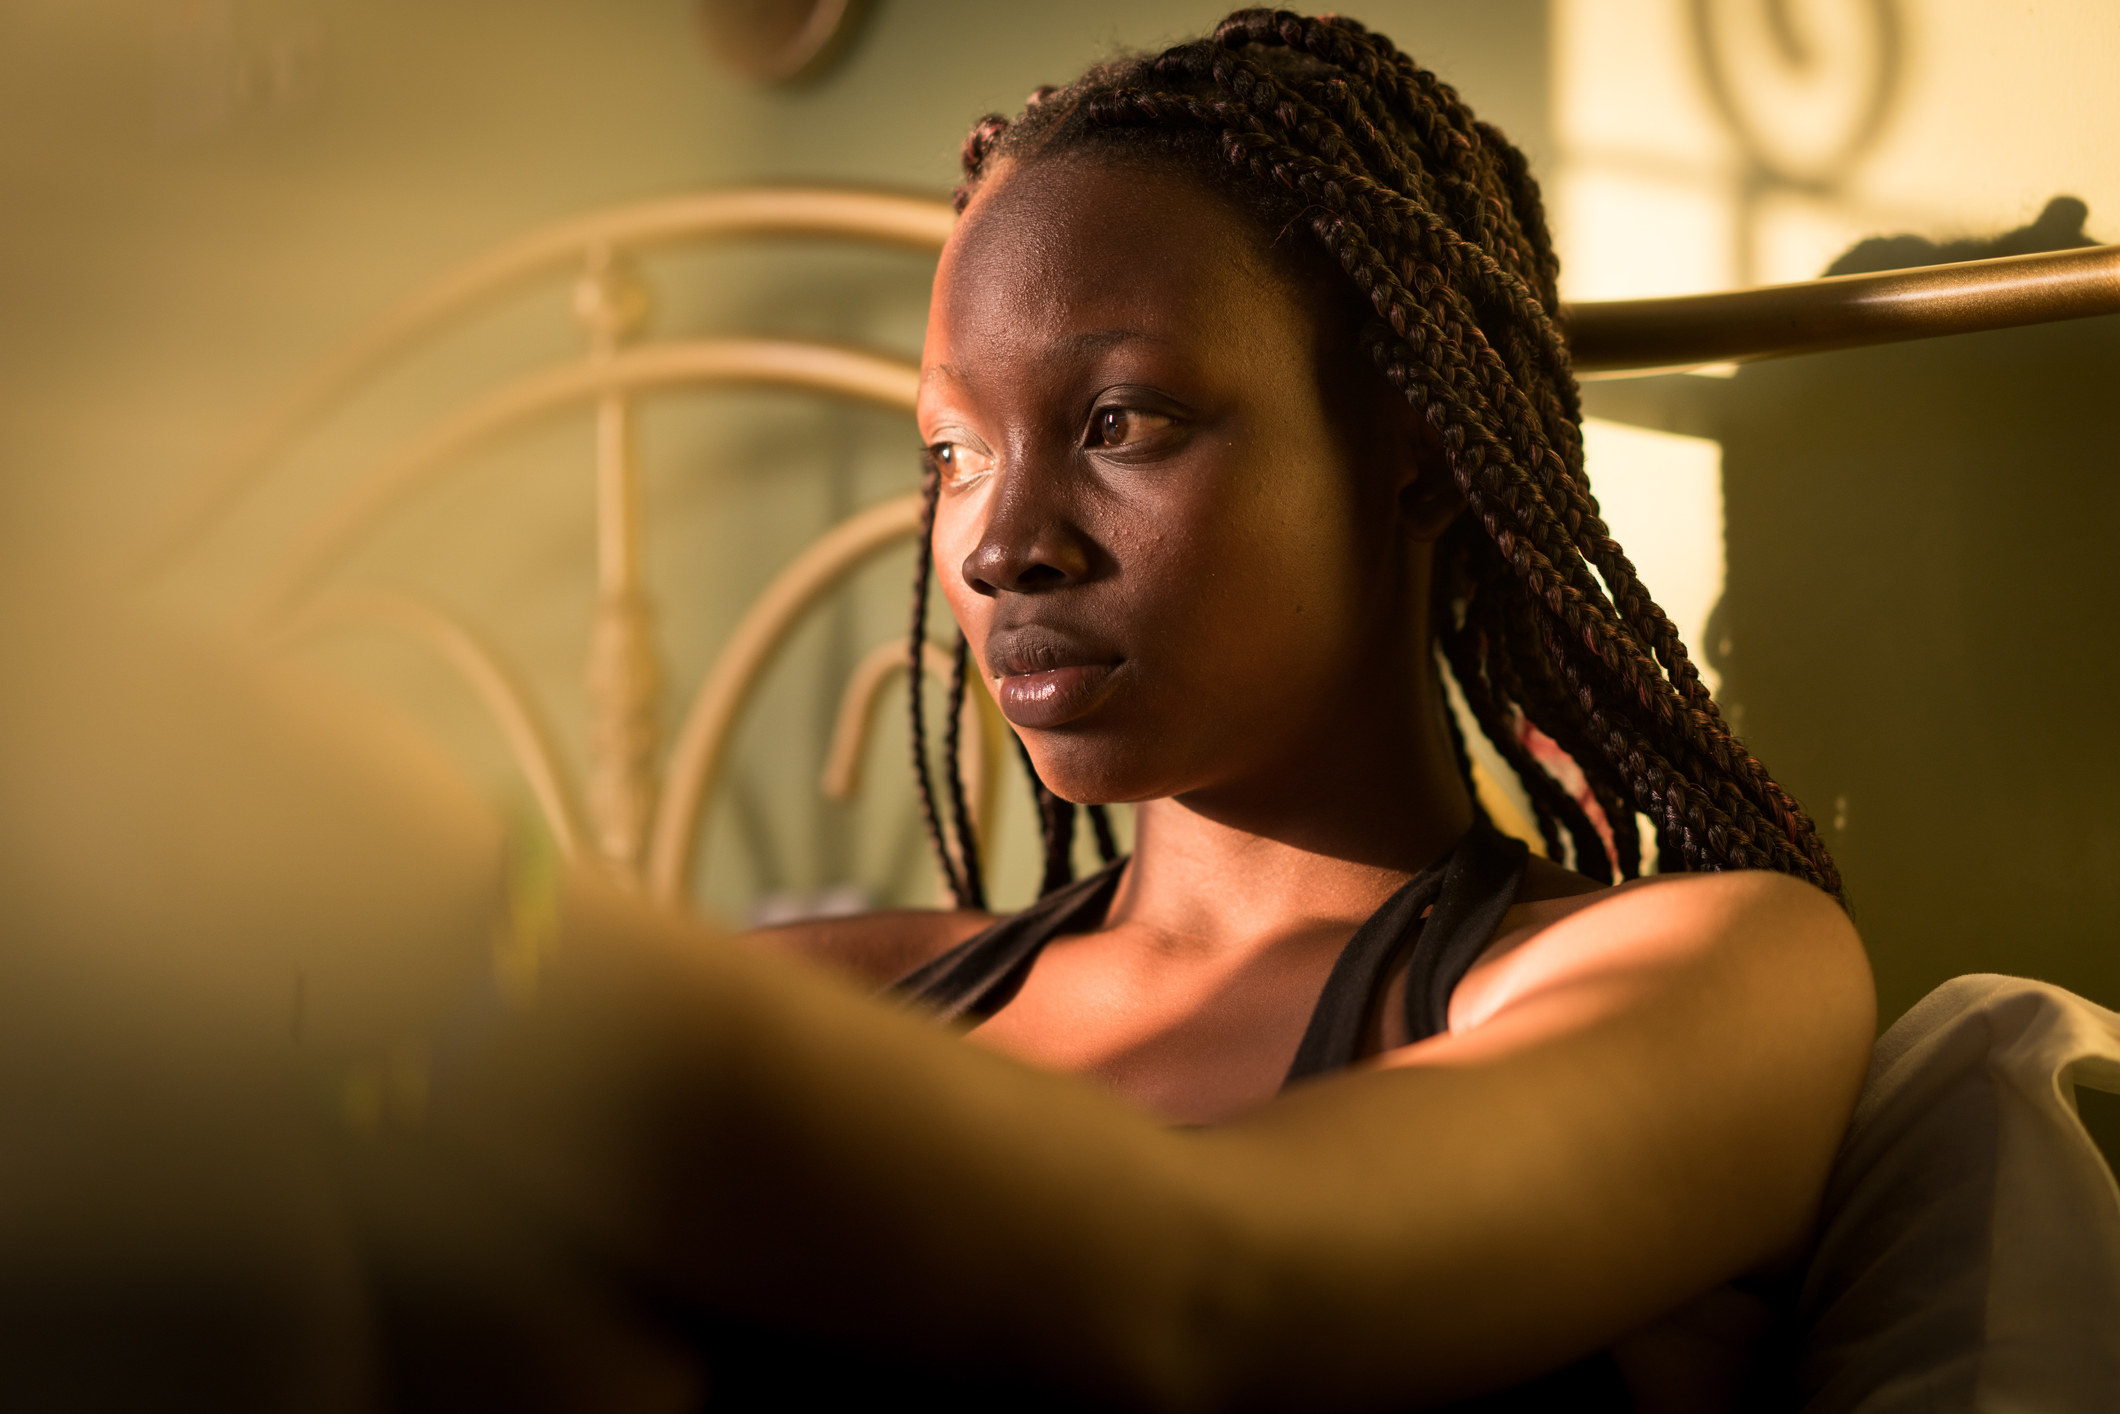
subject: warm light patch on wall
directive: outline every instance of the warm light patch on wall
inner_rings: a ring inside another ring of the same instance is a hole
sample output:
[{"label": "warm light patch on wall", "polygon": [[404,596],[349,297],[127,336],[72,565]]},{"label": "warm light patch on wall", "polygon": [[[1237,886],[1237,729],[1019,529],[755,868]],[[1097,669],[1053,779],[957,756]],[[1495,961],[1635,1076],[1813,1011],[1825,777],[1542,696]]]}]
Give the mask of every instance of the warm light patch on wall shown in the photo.
[{"label": "warm light patch on wall", "polygon": [[1605,518],[1653,597],[1671,617],[1712,692],[1720,682],[1703,660],[1706,622],[1723,593],[1725,566],[1720,444],[1714,440],[1655,431],[1598,419],[1585,419],[1586,467]]},{"label": "warm light patch on wall", "polygon": [[1565,297],[1572,299],[1618,299],[1719,290],[1734,284],[1729,256],[1733,241],[1731,206],[1718,192],[1656,172],[1593,164],[1572,164],[1564,169],[1558,186]]},{"label": "warm light patch on wall", "polygon": [[1553,0],[1553,116],[1562,160],[1552,177],[1554,233],[1562,259],[1562,293],[1569,299],[1611,299],[1714,290],[1733,285],[1734,213],[1727,189],[1732,164],[1729,148],[1693,76],[1688,39],[1676,0]]},{"label": "warm light patch on wall", "polygon": [[2120,149],[2108,140],[2120,113],[2111,60],[2120,50],[2120,7],[2111,0],[2049,0],[2037,5],[1984,5],[1946,0],[1552,0],[1553,116],[1558,161],[1546,175],[1568,299],[1623,298],[1814,278],[1839,253],[1869,235],[1912,233],[1940,239],[1997,234],[2032,220],[2055,194],[2077,195],[2090,205],[2089,232],[2106,241],[2120,235]]}]

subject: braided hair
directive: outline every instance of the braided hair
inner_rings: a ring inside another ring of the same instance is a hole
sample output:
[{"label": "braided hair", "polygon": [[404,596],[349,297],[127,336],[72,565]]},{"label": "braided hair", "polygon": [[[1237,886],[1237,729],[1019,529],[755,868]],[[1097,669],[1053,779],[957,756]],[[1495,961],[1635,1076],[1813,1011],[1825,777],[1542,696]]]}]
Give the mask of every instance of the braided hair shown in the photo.
[{"label": "braided hair", "polygon": [[[1603,521],[1585,475],[1580,400],[1558,316],[1557,262],[1528,162],[1494,127],[1475,119],[1453,89],[1354,20],[1255,8],[1230,14],[1207,38],[1097,66],[1067,89],[1040,88],[1018,119],[986,115],[964,141],[959,212],[996,161],[1087,151],[1163,159],[1205,180],[1275,240],[1276,257],[1320,268],[1362,306],[1361,349],[1431,429],[1466,507],[1436,546],[1433,642],[1480,730],[1522,782],[1549,856],[1560,859],[1565,836],[1577,870],[1604,883],[1641,872],[1637,811],[1651,821],[1660,871],[1774,870],[1802,878],[1838,897],[1841,877],[1804,810],[1733,737],[1677,634]],[[923,534],[912,627],[914,757],[929,830],[959,906],[984,906],[952,740],[944,756],[958,851],[948,849],[929,782],[919,688],[931,544]],[[1070,881],[1076,808],[1046,789],[1030,768],[1045,847],[1044,893]],[[1534,728],[1574,761],[1603,822],[1530,749]],[[962,700],[965,647],[960,633],[950,721]],[[931,465],[923,483],[930,529],[939,481]],[[1114,856],[1108,823],[1090,806],[1105,859]],[[1469,781],[1470,762],[1451,720],[1458,760]]]}]

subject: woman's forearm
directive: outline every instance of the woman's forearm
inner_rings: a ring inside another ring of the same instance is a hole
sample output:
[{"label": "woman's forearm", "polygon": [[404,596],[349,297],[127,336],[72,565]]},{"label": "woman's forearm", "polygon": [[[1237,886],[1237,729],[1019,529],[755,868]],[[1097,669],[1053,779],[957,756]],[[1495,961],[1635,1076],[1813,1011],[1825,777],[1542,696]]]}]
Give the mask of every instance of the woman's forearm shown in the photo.
[{"label": "woman's forearm", "polygon": [[[1722,927],[1767,929],[1704,967],[1585,981],[1527,1001],[1411,1065],[1324,1080],[1213,1131],[1171,1132],[1080,1081],[1030,1071],[788,961],[748,951],[590,887],[574,892],[555,937],[511,935],[540,902],[505,903],[493,833],[467,800],[345,718],[264,691],[237,669],[147,635],[40,628],[8,632],[23,664],[0,701],[5,720],[9,1090],[0,1118],[14,1152],[45,1156],[14,1185],[39,1222],[0,1227],[16,1285],[40,1254],[112,1250],[96,1279],[115,1330],[194,1253],[278,1310],[277,1291],[337,1292],[313,1310],[351,1324],[332,1349],[357,1360],[369,1304],[350,1282],[386,1287],[380,1307],[451,1329],[528,1322],[546,1344],[582,1342],[581,1364],[640,1364],[657,1345],[638,1294],[877,1347],[941,1367],[982,1360],[1111,1402],[1178,1408],[1252,1404],[1354,1407],[1457,1392],[1565,1360],[1753,1261],[1796,1230],[1838,1133],[1848,1007],[1773,900],[1730,897]],[[1620,934],[1664,925],[1608,912]],[[472,1359],[455,1336],[422,1348]],[[162,1234],[112,1248],[111,1232]]]},{"label": "woman's forearm", "polygon": [[[935,1025],[856,996],[820,974],[699,935],[607,900],[583,899],[539,1003],[464,1078],[438,1093],[432,1138],[509,1177],[562,1231],[593,1233],[610,1257],[706,1307],[949,1365],[968,1354],[1103,1398],[1160,1407],[1301,1403],[1322,1409],[1457,1394],[1564,1363],[1764,1256],[1759,1225],[1720,1220],[1729,1210],[1788,1204],[1786,1174],[1743,1158],[1756,1097],[1718,1093],[1720,1081],[1640,1094],[1640,1050],[1639,1019],[1574,1028],[1563,1040],[1478,1063],[1403,1066],[1318,1083],[1214,1131],[1170,1132],[1079,1081],[1035,1072],[958,1042]],[[1669,1191],[1711,1183],[1725,1191],[1687,1204]],[[1732,1074],[1761,1073],[1782,1058],[1759,1057]]]}]

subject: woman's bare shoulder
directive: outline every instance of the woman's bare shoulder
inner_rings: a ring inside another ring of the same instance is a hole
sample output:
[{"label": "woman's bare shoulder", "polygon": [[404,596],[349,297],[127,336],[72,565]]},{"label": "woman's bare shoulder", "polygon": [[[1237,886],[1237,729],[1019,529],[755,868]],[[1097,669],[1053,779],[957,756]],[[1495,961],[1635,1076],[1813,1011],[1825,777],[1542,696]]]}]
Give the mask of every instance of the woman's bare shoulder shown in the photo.
[{"label": "woman's bare shoulder", "polygon": [[1604,891],[1608,886],[1537,854],[1533,854],[1527,859],[1524,876],[1516,897],[1522,905],[1574,898]]},{"label": "woman's bare shoulder", "polygon": [[1822,989],[1862,1003],[1849,1014],[1874,1004],[1867,960],[1858,936],[1843,909],[1821,890],[1790,876],[1758,870],[1650,876],[1609,887],[1582,880],[1580,889],[1562,883],[1573,876],[1548,865],[1562,880],[1527,881],[1524,900],[1510,910],[1495,938],[1453,996],[1452,1026],[1471,1024],[1525,995],[1593,972],[1611,976],[1617,968],[1645,981],[1653,974],[1759,972],[1777,985],[1748,989],[1756,1000],[1785,995],[1792,1004],[1810,1005]]},{"label": "woman's bare shoulder", "polygon": [[[1479,1110],[1516,1116],[1512,1137],[1526,1172],[1565,1174],[1571,1191],[1659,1215],[1636,1233],[1646,1271],[1649,1243],[1665,1243],[1658,1261],[1675,1272],[1687,1262],[1685,1242],[1736,1240],[1745,1255],[1722,1272],[1769,1270],[1799,1254],[1869,1062],[1876,1004],[1865,953],[1848,916],[1831,897],[1799,879],[1758,870],[1660,875],[1513,908],[1494,947],[1465,975],[1450,999],[1448,1032],[1384,1054],[1382,1067],[1439,1067],[1455,1077],[1473,1076]],[[1562,1199],[1546,1189],[1540,1203]]]},{"label": "woman's bare shoulder", "polygon": [[746,941],[771,950],[798,956],[839,972],[871,987],[887,986],[993,923],[995,915],[973,910],[896,909],[832,918],[808,920],[759,929],[743,935]]}]

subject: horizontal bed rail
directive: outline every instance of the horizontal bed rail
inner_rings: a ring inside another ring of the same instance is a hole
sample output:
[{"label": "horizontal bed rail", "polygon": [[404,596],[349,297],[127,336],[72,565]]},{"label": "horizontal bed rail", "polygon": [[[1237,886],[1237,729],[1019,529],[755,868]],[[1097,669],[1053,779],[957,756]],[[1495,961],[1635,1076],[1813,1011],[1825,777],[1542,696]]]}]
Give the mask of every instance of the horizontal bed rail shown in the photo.
[{"label": "horizontal bed rail", "polygon": [[2120,313],[2120,246],[2109,245],[1853,275],[1709,294],[1581,303],[1564,308],[1563,321],[1578,369],[1592,372],[1682,367],[1805,353]]}]

